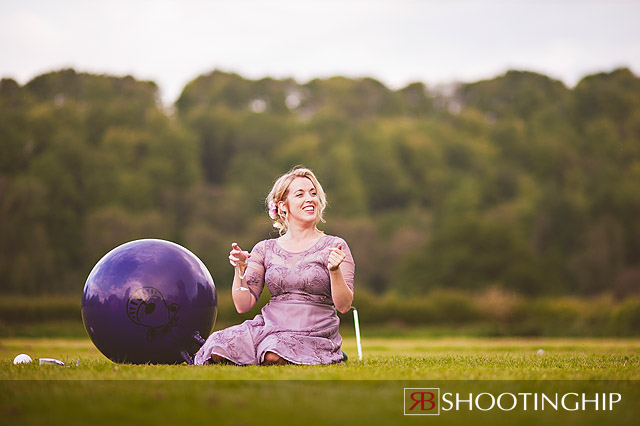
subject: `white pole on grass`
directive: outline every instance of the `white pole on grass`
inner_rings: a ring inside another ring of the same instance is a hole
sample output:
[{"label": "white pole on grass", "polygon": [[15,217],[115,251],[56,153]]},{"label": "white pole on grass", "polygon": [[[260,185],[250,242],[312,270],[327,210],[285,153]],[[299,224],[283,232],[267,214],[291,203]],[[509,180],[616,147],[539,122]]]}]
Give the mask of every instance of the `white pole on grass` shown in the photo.
[{"label": "white pole on grass", "polygon": [[359,322],[358,313],[357,309],[354,307],[352,307],[354,319],[354,323],[356,338],[357,348],[359,361],[363,359],[361,343],[360,330]]}]

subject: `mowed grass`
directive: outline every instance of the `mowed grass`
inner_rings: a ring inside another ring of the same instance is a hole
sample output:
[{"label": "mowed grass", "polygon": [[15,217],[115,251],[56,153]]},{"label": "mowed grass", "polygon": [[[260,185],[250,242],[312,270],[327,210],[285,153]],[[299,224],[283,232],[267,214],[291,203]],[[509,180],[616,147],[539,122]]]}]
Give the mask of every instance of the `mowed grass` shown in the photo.
[{"label": "mowed grass", "polygon": [[[591,392],[621,391],[625,398],[615,411],[489,411],[449,412],[437,418],[437,425],[561,424],[570,425],[633,424],[639,413],[636,402],[640,397],[640,339],[532,339],[512,338],[414,337],[371,337],[363,339],[364,360],[359,361],[353,336],[345,336],[344,349],[351,359],[342,365],[320,366],[251,366],[125,365],[113,363],[100,354],[87,338],[7,338],[0,340],[0,412],[5,424],[34,425],[53,424],[98,426],[102,425],[140,423],[156,425],[207,424],[239,426],[256,425],[312,425],[345,424],[354,425],[423,424],[425,417],[404,416],[405,402],[404,388],[431,387],[461,391],[463,395],[473,392]],[[27,353],[33,358],[50,357],[62,360],[69,366],[13,365],[12,360],[18,353]]]},{"label": "mowed grass", "polygon": [[[163,365],[129,365],[115,364],[103,356],[88,339],[7,338],[0,340],[0,379],[5,380],[224,380],[640,380],[640,339],[529,338],[405,337],[365,338],[362,342],[364,356],[362,361],[358,360],[355,342],[351,336],[345,336],[343,348],[351,359],[342,365],[320,366],[294,366],[262,367]],[[27,353],[33,358],[49,357],[63,360],[70,367],[60,368],[34,364],[13,366],[12,361],[18,353]]]}]

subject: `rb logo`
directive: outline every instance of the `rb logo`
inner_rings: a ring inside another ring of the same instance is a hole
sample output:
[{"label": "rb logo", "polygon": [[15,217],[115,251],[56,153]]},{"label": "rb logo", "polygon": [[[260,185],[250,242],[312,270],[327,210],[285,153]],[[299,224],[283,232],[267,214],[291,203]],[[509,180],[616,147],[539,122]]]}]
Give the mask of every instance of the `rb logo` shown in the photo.
[{"label": "rb logo", "polygon": [[440,410],[439,402],[440,400],[440,388],[404,388],[404,415],[440,415]]}]

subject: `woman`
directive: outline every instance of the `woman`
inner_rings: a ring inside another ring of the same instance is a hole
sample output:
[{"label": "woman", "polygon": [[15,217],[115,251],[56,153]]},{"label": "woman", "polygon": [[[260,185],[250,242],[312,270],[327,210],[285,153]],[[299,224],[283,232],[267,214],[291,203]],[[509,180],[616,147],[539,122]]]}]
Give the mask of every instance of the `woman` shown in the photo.
[{"label": "woman", "polygon": [[241,365],[256,364],[268,365],[279,364],[329,364],[342,361],[343,355],[341,349],[342,339],[339,333],[339,320],[336,309],[342,313],[349,312],[353,299],[353,285],[355,265],[348,246],[343,239],[325,234],[316,227],[319,222],[324,222],[323,213],[327,203],[324,191],[312,171],[304,168],[296,168],[277,179],[267,198],[269,214],[280,234],[279,238],[260,241],[249,254],[233,242],[229,260],[235,271],[232,287],[232,297],[238,313],[248,312],[256,303],[266,283],[271,295],[270,301],[254,319],[213,333],[196,355],[194,364],[204,364],[229,362]]}]

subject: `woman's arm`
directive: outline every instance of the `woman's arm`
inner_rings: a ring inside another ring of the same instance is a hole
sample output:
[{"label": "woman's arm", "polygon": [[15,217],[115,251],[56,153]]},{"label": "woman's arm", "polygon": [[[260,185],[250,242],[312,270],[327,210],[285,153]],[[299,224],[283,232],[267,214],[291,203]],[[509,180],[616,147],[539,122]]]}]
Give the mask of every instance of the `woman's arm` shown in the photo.
[{"label": "woman's arm", "polygon": [[238,313],[242,314],[247,312],[254,307],[258,299],[263,286],[263,273],[259,272],[262,267],[259,259],[249,262],[249,258],[253,255],[244,251],[235,243],[233,243],[229,258],[231,264],[235,269],[232,287],[232,299]]},{"label": "woman's arm", "polygon": [[338,311],[344,314],[350,310],[353,300],[353,293],[346,282],[342,271],[341,266],[346,257],[346,253],[342,249],[341,243],[337,248],[334,247],[330,248],[330,253],[327,266],[330,274],[331,290],[332,298],[335,306]]},{"label": "woman's arm", "polygon": [[245,313],[252,309],[257,301],[256,299],[249,289],[247,283],[247,278],[246,273],[241,279],[239,270],[236,266],[232,287],[232,298],[236,309],[239,314]]}]

